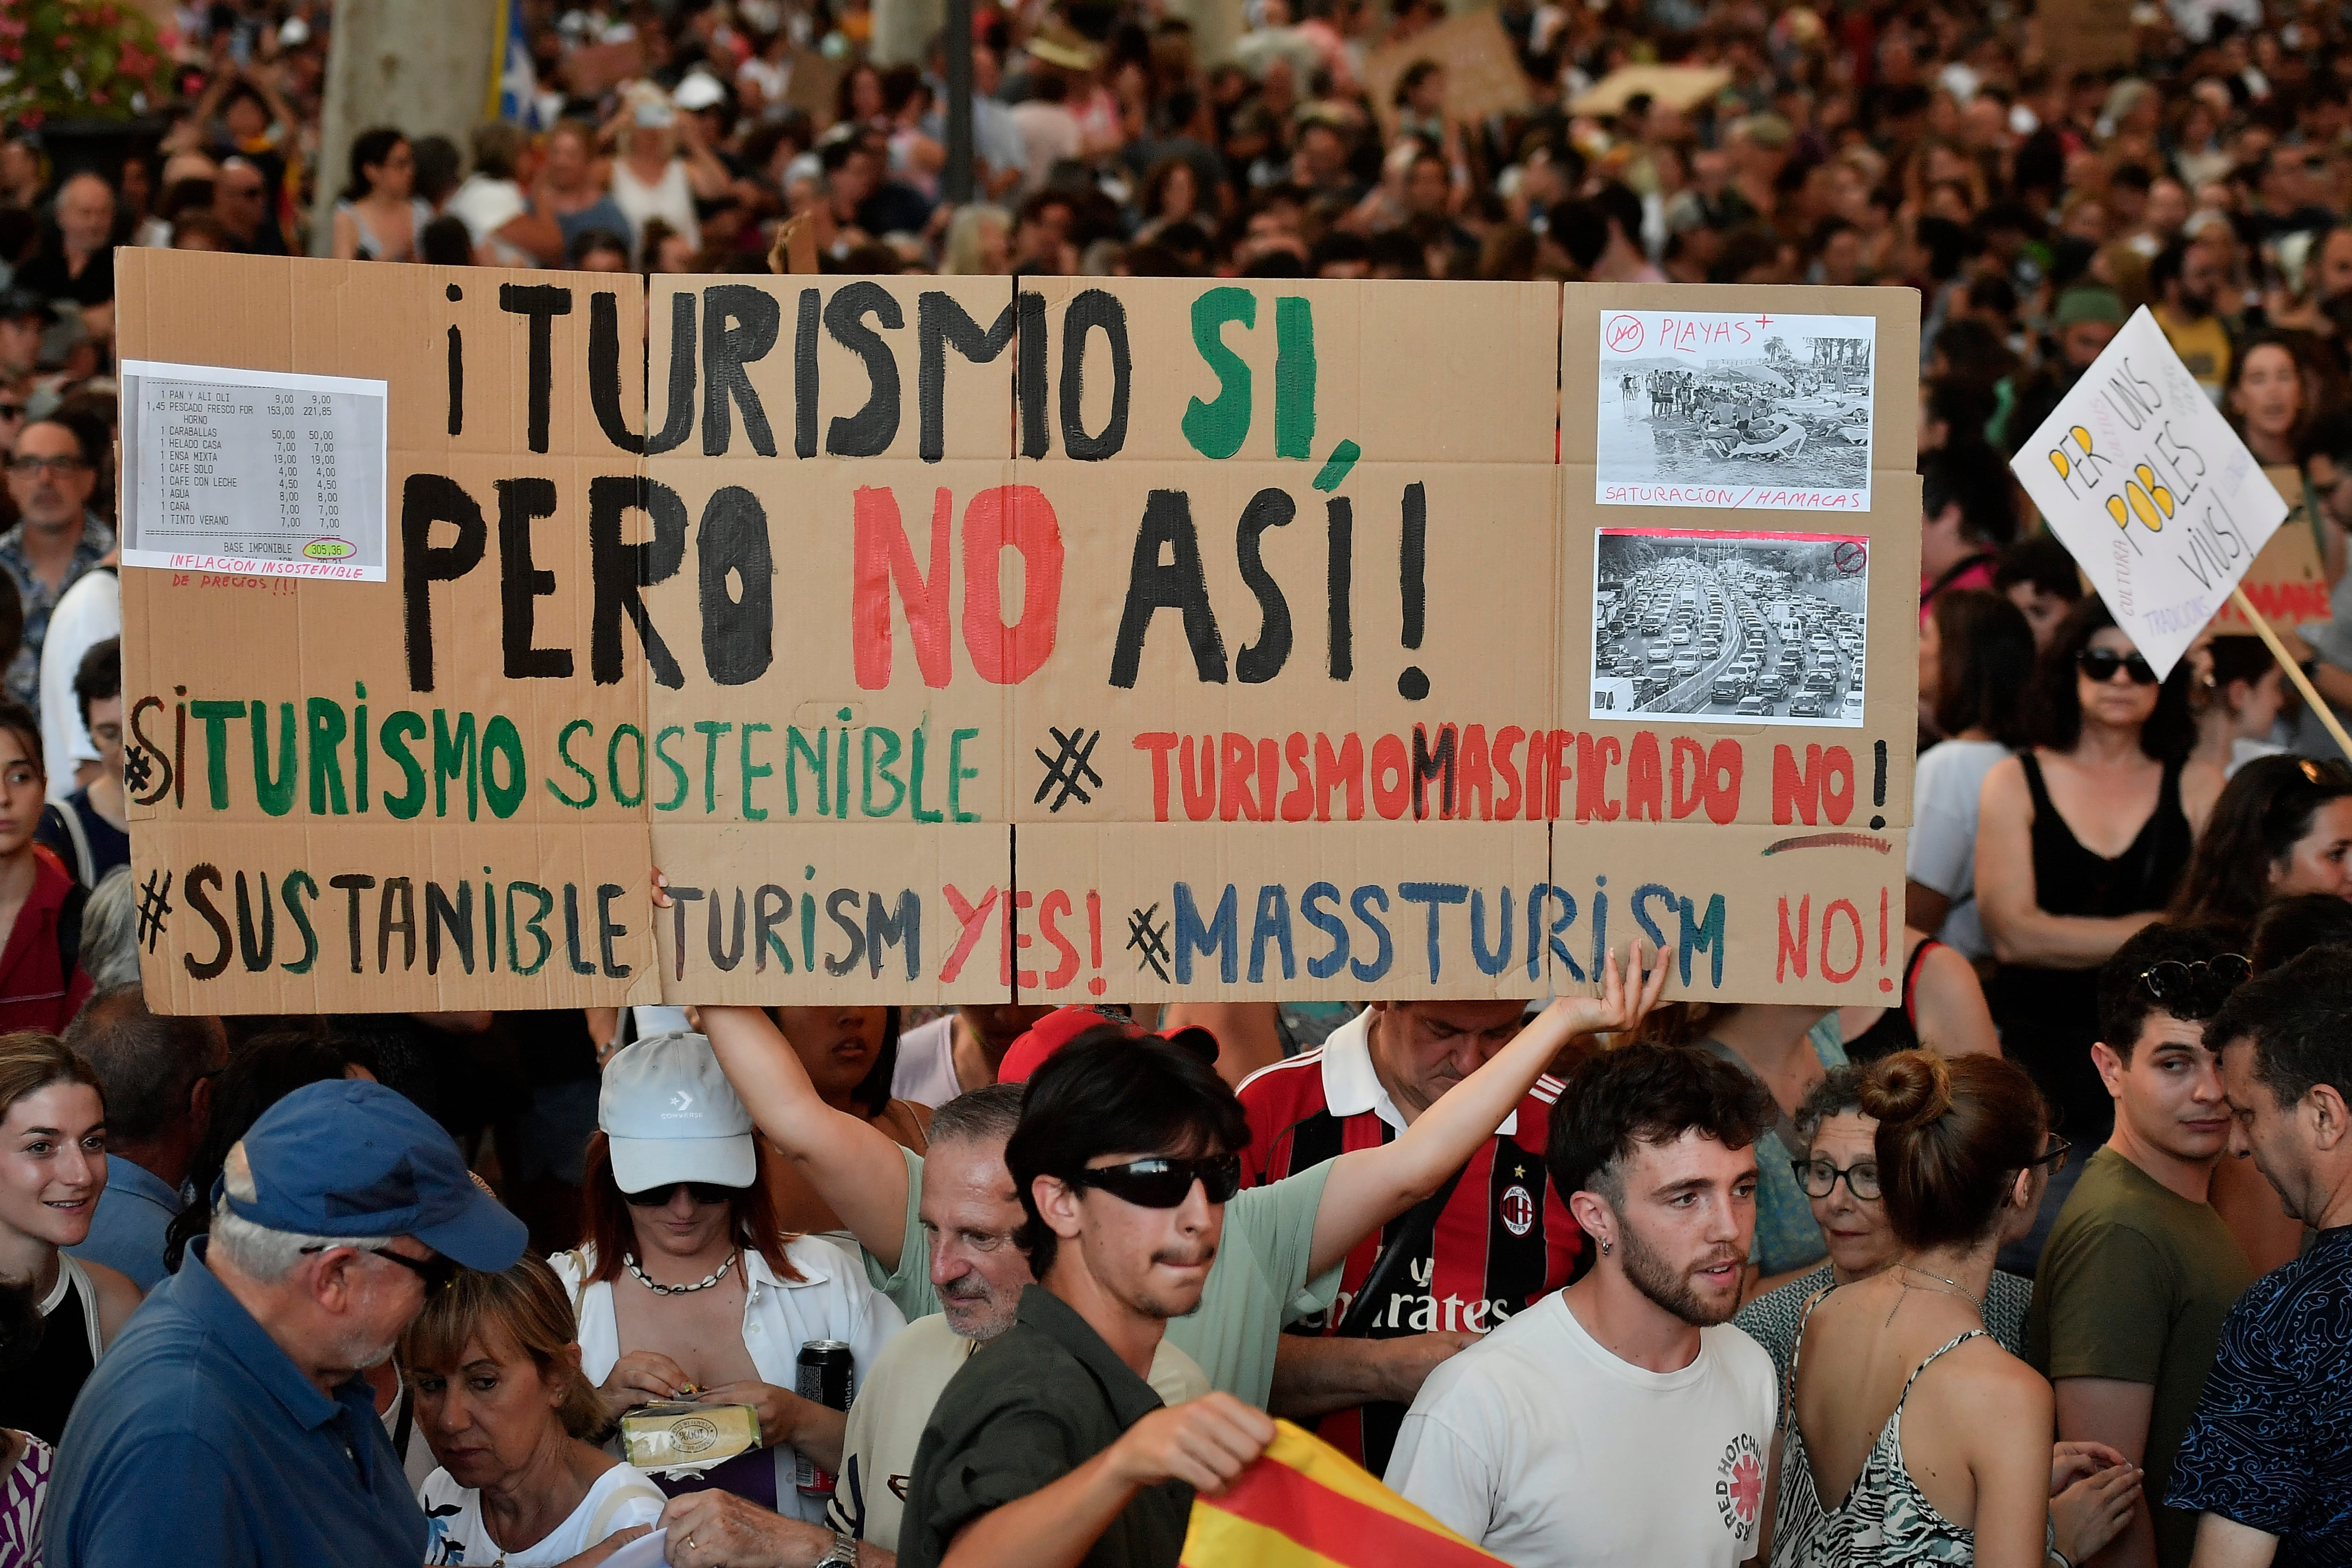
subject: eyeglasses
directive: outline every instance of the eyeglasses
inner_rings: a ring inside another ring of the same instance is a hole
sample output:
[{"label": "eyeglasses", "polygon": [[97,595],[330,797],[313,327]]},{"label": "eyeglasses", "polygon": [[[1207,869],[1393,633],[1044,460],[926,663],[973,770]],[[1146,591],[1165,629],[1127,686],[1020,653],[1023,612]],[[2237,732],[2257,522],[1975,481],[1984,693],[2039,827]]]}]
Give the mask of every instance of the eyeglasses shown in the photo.
[{"label": "eyeglasses", "polygon": [[2051,1144],[2041,1156],[2028,1163],[2028,1168],[2048,1163],[2053,1176],[2064,1169],[2072,1146],[2071,1142],[2063,1138],[2053,1136]]},{"label": "eyeglasses", "polygon": [[621,1196],[626,1205],[635,1207],[661,1207],[669,1204],[679,1187],[686,1189],[694,1202],[702,1205],[726,1204],[743,1190],[709,1183],[679,1182],[656,1188],[635,1192],[623,1191]]},{"label": "eyeglasses", "polygon": [[2228,994],[2251,975],[2251,963],[2245,955],[2223,953],[2205,962],[2162,961],[2141,973],[2137,980],[2152,997],[2180,1016],[2203,1017],[2217,1012]]},{"label": "eyeglasses", "polygon": [[[422,1260],[385,1248],[356,1248],[365,1255],[396,1264],[418,1276],[428,1297],[446,1291],[454,1285],[463,1268],[457,1262],[436,1253]],[[299,1251],[305,1255],[318,1254],[332,1249],[328,1244],[304,1246]]]},{"label": "eyeglasses", "polygon": [[27,478],[37,477],[46,468],[51,475],[68,476],[83,471],[90,466],[79,457],[61,456],[44,458],[30,456],[18,456],[11,458],[7,466],[10,474]]},{"label": "eyeglasses", "polygon": [[1878,1200],[1882,1194],[1878,1168],[1874,1162],[1860,1163],[1851,1167],[1841,1168],[1823,1159],[1791,1161],[1791,1168],[1801,1186],[1809,1197],[1824,1200],[1832,1195],[1839,1180],[1843,1177],[1854,1199],[1866,1202]]},{"label": "eyeglasses", "polygon": [[1155,1157],[1107,1167],[1088,1168],[1068,1179],[1071,1187],[1096,1188],[1133,1205],[1154,1209],[1176,1208],[1186,1201],[1197,1181],[1210,1204],[1223,1204],[1233,1199],[1241,1184],[1241,1163],[1238,1155],[1229,1154],[1189,1159]]},{"label": "eyeglasses", "polygon": [[2111,681],[2119,669],[2126,673],[2133,684],[2146,686],[2158,684],[2158,677],[2144,657],[2136,651],[2126,656],[2106,648],[2086,647],[2077,653],[2076,661],[2081,671],[2095,682],[2105,683]]}]

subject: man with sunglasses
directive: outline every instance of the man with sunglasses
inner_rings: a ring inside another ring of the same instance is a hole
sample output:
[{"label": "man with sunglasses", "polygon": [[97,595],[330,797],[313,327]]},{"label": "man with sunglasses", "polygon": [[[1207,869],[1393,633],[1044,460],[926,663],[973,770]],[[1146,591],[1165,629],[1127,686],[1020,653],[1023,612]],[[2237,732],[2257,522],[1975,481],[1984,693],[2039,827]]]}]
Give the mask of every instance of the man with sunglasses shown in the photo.
[{"label": "man with sunglasses", "polygon": [[184,1266],[154,1290],[85,1384],[59,1447],[47,1501],[47,1561],[59,1568],[414,1568],[425,1552],[427,1527],[379,1417],[365,1370],[383,1363],[432,1292],[448,1287],[460,1265],[491,1272],[509,1267],[524,1250],[526,1228],[475,1183],[449,1135],[409,1100],[370,1080],[331,1080],[299,1088],[266,1111],[231,1152],[215,1194],[210,1234],[193,1244]]},{"label": "man with sunglasses", "polygon": [[1169,1321],[1199,1309],[1223,1230],[1224,1206],[1237,1193],[1248,1125],[1230,1090],[1199,1055],[1160,1039],[1134,1039],[1115,1024],[1085,1032],[1035,1071],[1005,1156],[1025,1215],[1022,1238],[1038,1281],[1022,1291],[1015,1323],[949,1383],[925,1427],[898,1542],[903,1568],[1175,1568],[1194,1490],[1220,1492],[1274,1437],[1272,1419],[1223,1392],[1167,1408],[1145,1379]]},{"label": "man with sunglasses", "polygon": [[24,630],[20,649],[5,673],[8,691],[29,705],[37,704],[40,655],[53,612],[68,590],[115,547],[114,531],[88,507],[97,481],[97,463],[108,454],[93,453],[80,428],[56,418],[29,422],[20,433],[6,466],[9,491],[19,510],[19,521],[0,537],[0,564],[14,581],[24,602]]},{"label": "man with sunglasses", "polygon": [[2209,1200],[2213,1168],[2229,1142],[2231,1121],[2218,1053],[2205,1043],[2205,1025],[2250,970],[2219,928],[2155,923],[2120,946],[2099,974],[2100,1037],[2090,1053],[2115,1104],[2114,1132],[2089,1162],[2056,1219],[2042,1257],[2028,1325],[2028,1360],[2053,1381],[2059,1439],[2104,1443],[2146,1470],[2146,1502],[2100,1561],[2124,1568],[2188,1568],[2195,1542],[2195,1514],[2158,1505],[2217,1349],[2224,1317],[2255,1276],[2242,1248]]}]

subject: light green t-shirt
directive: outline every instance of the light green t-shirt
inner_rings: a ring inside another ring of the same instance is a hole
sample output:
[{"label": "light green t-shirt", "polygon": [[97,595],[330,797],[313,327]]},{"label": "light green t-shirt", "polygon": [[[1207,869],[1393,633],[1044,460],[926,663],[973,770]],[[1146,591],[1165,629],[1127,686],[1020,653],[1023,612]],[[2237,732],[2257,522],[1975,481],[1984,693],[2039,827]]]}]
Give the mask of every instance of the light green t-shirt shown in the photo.
[{"label": "light green t-shirt", "polygon": [[[1167,1340],[1199,1363],[1213,1387],[1262,1408],[1268,1401],[1282,1327],[1328,1308],[1336,1297],[1343,1265],[1336,1263],[1315,1279],[1307,1279],[1315,1222],[1330,1162],[1283,1180],[1241,1192],[1224,1206],[1223,1237],[1197,1310],[1168,1324]],[[929,1279],[929,1241],[918,1217],[923,1158],[902,1148],[908,1175],[905,1236],[897,1269],[886,1272],[869,1254],[865,1262],[870,1282],[911,1321],[942,1310]]]}]

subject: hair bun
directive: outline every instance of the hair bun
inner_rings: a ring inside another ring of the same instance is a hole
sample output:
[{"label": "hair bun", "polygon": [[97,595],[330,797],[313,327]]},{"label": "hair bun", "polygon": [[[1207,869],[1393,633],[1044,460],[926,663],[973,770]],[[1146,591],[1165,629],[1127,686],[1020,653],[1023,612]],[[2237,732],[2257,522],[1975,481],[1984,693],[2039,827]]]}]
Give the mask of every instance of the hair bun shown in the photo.
[{"label": "hair bun", "polygon": [[1922,1049],[1911,1049],[1887,1056],[1868,1071],[1859,1093],[1863,1109],[1885,1126],[1899,1129],[1916,1128],[1932,1122],[1952,1110],[1950,1067],[1939,1054]]}]

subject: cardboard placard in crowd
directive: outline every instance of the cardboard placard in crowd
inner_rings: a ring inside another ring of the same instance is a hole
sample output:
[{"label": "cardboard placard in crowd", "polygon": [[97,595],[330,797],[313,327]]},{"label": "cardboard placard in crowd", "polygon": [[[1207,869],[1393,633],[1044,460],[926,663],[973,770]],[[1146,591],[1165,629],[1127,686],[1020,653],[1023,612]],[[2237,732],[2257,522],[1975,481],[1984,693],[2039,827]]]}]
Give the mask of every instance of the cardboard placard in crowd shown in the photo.
[{"label": "cardboard placard in crowd", "polygon": [[1641,64],[1618,67],[1571,101],[1568,110],[1575,115],[1611,116],[1622,112],[1626,103],[1636,95],[1646,94],[1657,104],[1685,113],[1706,102],[1732,80],[1733,72],[1725,67]]},{"label": "cardboard placard in crowd", "polygon": [[2288,508],[2243,442],[2197,384],[2147,310],[2140,308],[2014,458],[2011,466],[2048,525],[2091,579],[2124,632],[2160,676],[2169,673],[2273,540]]},{"label": "cardboard placard in crowd", "polygon": [[2103,72],[2111,68],[2133,67],[2138,56],[2137,31],[2133,18],[2134,0],[2042,0],[2035,11],[2045,63],[2064,80],[2080,72]]},{"label": "cardboard placard in crowd", "polygon": [[1444,113],[1450,118],[1474,124],[1490,116],[1524,110],[1532,100],[1529,82],[1512,41],[1491,9],[1464,12],[1405,38],[1381,46],[1366,58],[1362,72],[1364,86],[1381,122],[1384,137],[1393,135],[1399,117],[1393,93],[1398,80],[1414,61],[1430,58],[1445,68]]},{"label": "cardboard placard in crowd", "polygon": [[[2328,620],[2332,614],[2330,592],[2301,473],[2292,467],[2271,467],[2263,471],[2289,508],[2284,521],[2258,552],[2240,584],[2247,598],[2294,649],[2303,646],[2294,628],[2298,625]],[[2209,626],[2215,635],[2254,636],[2254,628],[2231,602],[2222,603]]]},{"label": "cardboard placard in crowd", "polygon": [[[1597,954],[1635,937],[1681,950],[1674,993],[1725,1000],[1881,1001],[1900,977],[1903,842],[1910,811],[1917,542],[1913,403],[1916,338],[1916,296],[1905,291],[1276,281],[749,277],[637,279],[124,252],[119,288],[125,353],[180,363],[376,377],[390,384],[390,580],[379,584],[142,570],[125,574],[131,781],[147,984],[174,1009],[219,1012],[551,1006],[636,1000],[798,1002],[1528,995],[1592,982]],[[658,863],[677,900],[656,917],[646,879]]]}]

